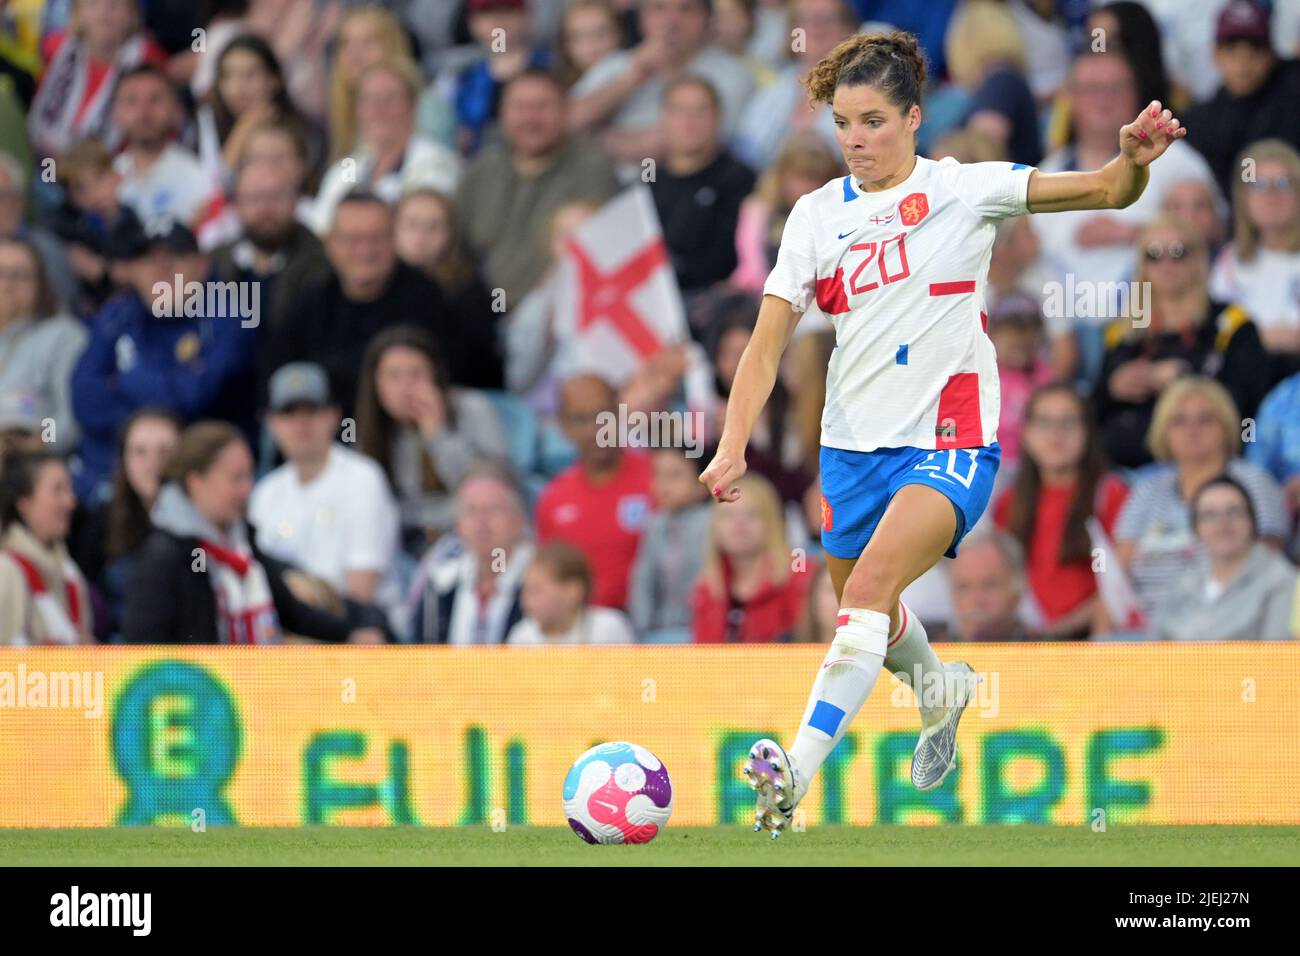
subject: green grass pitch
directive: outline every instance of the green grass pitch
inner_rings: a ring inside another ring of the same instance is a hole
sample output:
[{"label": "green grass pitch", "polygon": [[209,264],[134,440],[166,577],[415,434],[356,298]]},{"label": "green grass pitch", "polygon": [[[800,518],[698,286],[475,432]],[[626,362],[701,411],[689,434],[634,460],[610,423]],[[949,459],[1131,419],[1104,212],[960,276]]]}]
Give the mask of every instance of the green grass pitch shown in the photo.
[{"label": "green grass pitch", "polygon": [[84,830],[0,830],[0,865],[63,866],[256,866],[261,865],[350,866],[388,865],[513,866],[708,865],[1013,866],[1245,866],[1296,865],[1300,860],[1300,827],[1236,826],[1131,826],[1096,832],[1085,826],[814,827],[803,833],[787,833],[776,842],[740,826],[705,828],[670,828],[646,846],[588,846],[567,829],[514,827],[496,833],[488,828],[397,828],[365,829],[333,827],[290,829],[212,828],[205,832],[163,828]]}]

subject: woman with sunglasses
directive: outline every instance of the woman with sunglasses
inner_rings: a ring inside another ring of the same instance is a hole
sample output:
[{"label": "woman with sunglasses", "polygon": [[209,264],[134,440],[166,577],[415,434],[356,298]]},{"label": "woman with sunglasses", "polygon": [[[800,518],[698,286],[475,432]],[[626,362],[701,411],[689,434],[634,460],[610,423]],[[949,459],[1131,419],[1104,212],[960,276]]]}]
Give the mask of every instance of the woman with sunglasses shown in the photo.
[{"label": "woman with sunglasses", "polygon": [[1106,329],[1106,350],[1099,384],[1096,390],[1097,415],[1108,455],[1116,465],[1133,469],[1153,461],[1146,439],[1157,399],[1167,386],[1183,375],[1195,373],[1213,378],[1226,388],[1243,417],[1252,416],[1273,382],[1269,360],[1256,327],[1243,307],[1212,300],[1208,290],[1209,259],[1205,240],[1192,226],[1162,215],[1143,228],[1137,238],[1138,261],[1135,279],[1141,301],[1130,302],[1130,317],[1119,318]]},{"label": "woman with sunglasses", "polygon": [[[1254,142],[1242,151],[1237,169],[1254,171],[1251,180],[1236,176],[1233,187],[1234,220],[1232,242],[1216,259],[1210,281],[1211,292],[1219,299],[1240,303],[1258,324],[1262,341],[1272,351],[1300,355],[1300,154],[1290,144],[1277,139]],[[1294,361],[1289,370],[1300,368]]]}]

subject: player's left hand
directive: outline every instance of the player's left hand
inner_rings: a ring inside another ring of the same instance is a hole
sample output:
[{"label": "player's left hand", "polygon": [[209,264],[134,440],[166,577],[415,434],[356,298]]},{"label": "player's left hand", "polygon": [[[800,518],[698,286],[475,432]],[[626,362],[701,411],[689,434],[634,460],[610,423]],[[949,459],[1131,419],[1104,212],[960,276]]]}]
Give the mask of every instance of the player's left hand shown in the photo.
[{"label": "player's left hand", "polygon": [[1122,127],[1120,131],[1120,142],[1121,152],[1138,166],[1146,166],[1165,152],[1173,141],[1186,136],[1186,130],[1168,109],[1163,109],[1160,101],[1152,101],[1133,122]]}]

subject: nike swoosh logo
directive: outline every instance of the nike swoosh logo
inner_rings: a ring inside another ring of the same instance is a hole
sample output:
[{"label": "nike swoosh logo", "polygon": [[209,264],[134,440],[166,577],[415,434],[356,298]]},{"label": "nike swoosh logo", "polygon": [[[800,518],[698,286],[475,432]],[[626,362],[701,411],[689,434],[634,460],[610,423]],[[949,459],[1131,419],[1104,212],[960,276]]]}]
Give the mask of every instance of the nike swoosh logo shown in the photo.
[{"label": "nike swoosh logo", "polygon": [[842,233],[837,236],[838,239],[842,239],[852,234],[855,230],[851,230],[848,232]]},{"label": "nike swoosh logo", "polygon": [[616,812],[618,808],[616,805],[603,801],[598,800],[594,800],[593,802],[611,811],[612,812]]}]

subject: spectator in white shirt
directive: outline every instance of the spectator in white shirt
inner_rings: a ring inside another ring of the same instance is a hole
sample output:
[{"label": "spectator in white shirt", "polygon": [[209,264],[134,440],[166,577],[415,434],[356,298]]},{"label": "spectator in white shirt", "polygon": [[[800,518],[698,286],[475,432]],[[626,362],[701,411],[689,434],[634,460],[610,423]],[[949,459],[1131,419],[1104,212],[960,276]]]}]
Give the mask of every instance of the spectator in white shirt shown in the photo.
[{"label": "spectator in white shirt", "polygon": [[113,118],[124,139],[124,149],[114,162],[114,170],[122,176],[119,192],[119,200],[133,209],[143,222],[160,219],[177,220],[195,232],[219,191],[217,182],[196,156],[173,141],[183,119],[183,111],[177,90],[161,70],[151,65],[141,65],[123,73],[114,95]]},{"label": "spectator in white shirt", "polygon": [[[1253,161],[1253,177],[1248,181],[1243,177],[1234,177],[1233,196],[1235,222],[1233,240],[1216,259],[1210,278],[1210,292],[1216,299],[1242,305],[1259,328],[1261,339],[1269,350],[1295,353],[1300,352],[1300,155],[1289,144],[1274,138],[1250,144],[1241,151],[1241,161]],[[1238,162],[1238,169],[1248,170],[1252,167]]]},{"label": "spectator in white shirt", "polygon": [[396,566],[399,538],[398,509],[381,468],[368,457],[334,441],[340,426],[340,408],[330,400],[327,374],[319,365],[295,362],[279,369],[270,377],[268,425],[286,462],[256,483],[250,502],[250,519],[257,532],[256,543],[267,554],[296,567],[328,584],[338,595],[385,608],[395,606],[399,595]]},{"label": "spectator in white shirt", "polygon": [[460,159],[451,149],[419,135],[416,128],[416,106],[420,93],[421,77],[417,66],[408,56],[394,55],[366,69],[358,83],[355,103],[358,143],[353,153],[338,161],[325,173],[316,203],[315,224],[318,234],[324,235],[332,221],[335,208],[342,197],[357,188],[369,190],[392,206],[407,189],[426,188],[453,195],[461,175]]},{"label": "spectator in white shirt", "polygon": [[635,636],[628,620],[622,612],[609,608],[591,606],[592,581],[591,570],[582,552],[568,543],[555,541],[539,549],[525,573],[522,598],[523,609],[527,616],[510,630],[506,643],[514,645],[628,644],[634,642]]}]

